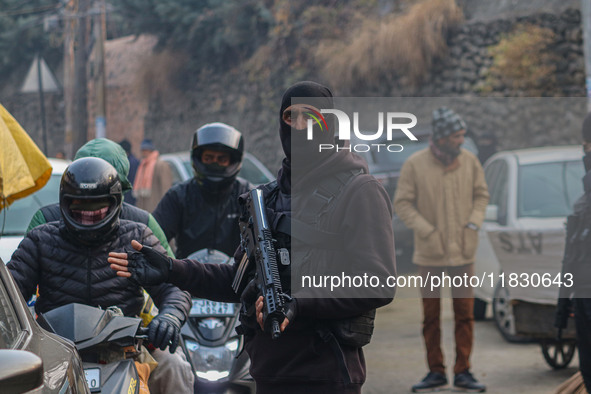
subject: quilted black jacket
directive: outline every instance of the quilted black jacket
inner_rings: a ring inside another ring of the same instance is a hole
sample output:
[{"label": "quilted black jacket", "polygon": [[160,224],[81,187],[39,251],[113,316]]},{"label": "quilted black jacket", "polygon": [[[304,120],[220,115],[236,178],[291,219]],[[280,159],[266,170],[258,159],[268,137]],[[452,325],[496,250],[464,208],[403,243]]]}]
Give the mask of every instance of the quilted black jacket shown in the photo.
[{"label": "quilted black jacket", "polygon": [[[109,241],[97,246],[89,246],[81,244],[68,236],[68,231],[63,222],[57,221],[38,226],[29,232],[13,255],[7,266],[25,299],[29,299],[35,292],[39,284],[39,294],[35,307],[37,313],[43,313],[63,305],[75,302],[105,308],[112,306],[119,306],[127,317],[139,315],[144,301],[142,288],[134,284],[126,278],[118,277],[107,262],[108,253],[112,251],[119,252],[131,250],[130,242],[134,239],[145,245],[149,245],[165,253],[158,240],[146,225],[121,219],[118,231]],[[160,311],[167,310],[184,321],[190,309],[190,295],[169,283],[156,286],[146,287],[146,291],[150,294]]]}]

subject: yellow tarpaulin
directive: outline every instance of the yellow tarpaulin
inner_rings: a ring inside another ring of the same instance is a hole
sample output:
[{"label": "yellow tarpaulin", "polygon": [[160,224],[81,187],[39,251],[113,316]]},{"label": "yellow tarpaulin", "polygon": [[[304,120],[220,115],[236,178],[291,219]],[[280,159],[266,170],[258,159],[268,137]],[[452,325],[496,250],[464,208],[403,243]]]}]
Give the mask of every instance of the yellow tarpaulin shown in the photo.
[{"label": "yellow tarpaulin", "polygon": [[42,188],[50,178],[52,170],[50,163],[26,132],[5,108],[0,103],[0,210],[9,205],[15,200],[25,197]]}]

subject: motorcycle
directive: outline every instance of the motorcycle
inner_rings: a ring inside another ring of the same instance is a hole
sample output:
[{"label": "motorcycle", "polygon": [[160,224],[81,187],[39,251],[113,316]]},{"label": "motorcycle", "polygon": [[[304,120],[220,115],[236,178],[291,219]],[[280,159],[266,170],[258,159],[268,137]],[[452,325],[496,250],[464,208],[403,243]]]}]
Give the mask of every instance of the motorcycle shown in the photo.
[{"label": "motorcycle", "polygon": [[73,303],[59,307],[48,312],[40,314],[37,320],[43,328],[74,342],[83,362],[83,367],[90,392],[117,393],[147,393],[148,366],[144,364],[142,377],[138,372],[138,367],[134,361],[141,353],[142,342],[147,339],[147,329],[141,327],[142,319],[123,316],[121,310],[116,307],[111,307],[104,310],[86,305]]},{"label": "motorcycle", "polygon": [[[182,345],[187,358],[191,364],[196,378],[196,392],[203,393],[255,393],[255,383],[249,373],[250,361],[247,354],[243,351],[244,339],[236,333],[235,329],[239,324],[239,312],[240,308],[238,304],[216,302],[203,299],[192,298],[192,306],[188,321],[181,329]],[[219,251],[211,249],[201,249],[187,257],[208,264],[230,264],[230,257]]]}]

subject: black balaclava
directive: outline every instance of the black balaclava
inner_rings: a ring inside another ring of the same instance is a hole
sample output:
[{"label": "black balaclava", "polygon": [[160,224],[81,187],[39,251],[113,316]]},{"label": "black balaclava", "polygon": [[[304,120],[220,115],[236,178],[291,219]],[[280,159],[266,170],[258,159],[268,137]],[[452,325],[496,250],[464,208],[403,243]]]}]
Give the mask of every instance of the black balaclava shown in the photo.
[{"label": "black balaclava", "polygon": [[[303,98],[308,97],[313,98],[309,104],[319,109],[329,109],[333,108],[333,96],[331,91],[326,87],[317,83],[309,81],[303,81],[295,84],[286,90],[283,96],[281,106],[279,113],[280,125],[280,138],[283,150],[286,157],[283,161],[281,170],[278,175],[278,181],[281,191],[286,194],[291,194],[291,180],[292,154],[297,156],[298,171],[306,169],[302,167],[311,168],[316,164],[331,154],[327,152],[318,153],[318,144],[323,143],[334,143],[334,122],[331,116],[326,117],[326,121],[329,129],[321,132],[318,125],[314,124],[313,140],[307,140],[306,130],[295,130],[292,136],[292,127],[283,121],[283,111],[292,105],[292,98]],[[307,104],[300,99],[297,103]]]}]

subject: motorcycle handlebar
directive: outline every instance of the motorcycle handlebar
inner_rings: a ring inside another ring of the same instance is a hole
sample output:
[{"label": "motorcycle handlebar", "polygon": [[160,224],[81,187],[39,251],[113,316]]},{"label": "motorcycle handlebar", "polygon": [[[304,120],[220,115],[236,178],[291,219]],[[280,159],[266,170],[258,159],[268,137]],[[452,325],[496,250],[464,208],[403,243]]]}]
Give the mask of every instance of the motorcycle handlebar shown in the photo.
[{"label": "motorcycle handlebar", "polygon": [[141,327],[141,325],[138,329],[136,336],[137,339],[142,339],[147,340],[148,338],[148,331],[149,331],[147,327]]}]

